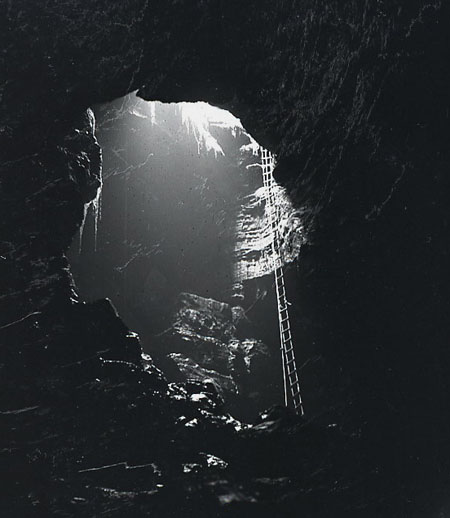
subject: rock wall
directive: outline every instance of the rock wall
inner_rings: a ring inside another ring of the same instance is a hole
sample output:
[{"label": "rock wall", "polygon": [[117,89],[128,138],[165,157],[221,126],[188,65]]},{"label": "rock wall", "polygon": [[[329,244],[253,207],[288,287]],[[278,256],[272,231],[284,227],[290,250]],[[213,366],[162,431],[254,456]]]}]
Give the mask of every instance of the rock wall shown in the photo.
[{"label": "rock wall", "polygon": [[[309,247],[304,250],[298,274],[298,291],[294,302],[303,324],[304,359],[320,357],[305,368],[305,391],[311,413],[360,439],[360,464],[347,463],[347,469],[354,470],[358,488],[333,502],[336,513],[361,512],[368,516],[431,516],[446,504],[445,487],[448,482],[449,364],[448,206],[449,8],[445,2],[400,1],[324,2],[309,0],[222,2],[216,0],[147,2],[143,0],[68,2],[19,0],[2,5],[0,110],[1,196],[2,365],[10,364],[4,343],[25,356],[31,333],[38,332],[38,341],[56,340],[60,354],[69,356],[67,334],[55,340],[57,329],[71,328],[64,319],[48,326],[55,308],[67,307],[72,319],[73,288],[63,255],[81,222],[85,203],[96,196],[99,157],[86,109],[94,103],[108,101],[137,89],[143,98],[170,101],[202,99],[229,108],[261,143],[279,154],[278,178],[289,187],[299,205],[308,206]],[[26,408],[8,384],[9,403],[1,415],[26,420],[11,427],[29,427],[32,391],[26,394]],[[52,359],[44,355],[29,375],[47,379]],[[116,386],[119,400],[128,398],[138,381]],[[102,326],[100,318],[89,314],[81,325]],[[36,454],[35,448],[23,456],[19,466]],[[40,498],[28,499],[27,513]],[[97,336],[93,351],[103,350]],[[331,494],[332,476],[324,484]],[[27,413],[3,414],[21,408]],[[321,514],[312,502],[310,513]],[[48,427],[46,413],[38,417]]]},{"label": "rock wall", "polygon": [[162,333],[155,337],[153,347],[155,358],[170,381],[184,381],[193,379],[210,383],[224,400],[227,408],[233,416],[247,422],[252,422],[263,410],[272,406],[281,401],[282,393],[281,381],[282,371],[279,347],[269,347],[260,340],[254,338],[255,328],[248,320],[242,307],[236,306],[186,293],[180,293],[174,309],[171,325]]},{"label": "rock wall", "polygon": [[74,240],[68,255],[75,280],[82,296],[88,301],[107,296],[118,309],[123,319],[139,334],[146,352],[151,352],[152,335],[163,330],[167,325],[174,299],[183,291],[228,301],[232,294],[237,215],[243,197],[257,189],[262,182],[258,168],[246,169],[247,164],[257,160],[251,153],[240,153],[240,147],[249,143],[249,138],[242,129],[211,126],[209,130],[224,154],[199,150],[193,130],[189,131],[183,123],[183,113],[180,105],[155,103],[152,108],[150,104],[131,95],[95,108],[97,136],[103,155],[103,182],[101,198],[101,217],[96,226],[93,209],[88,211],[82,237]]}]

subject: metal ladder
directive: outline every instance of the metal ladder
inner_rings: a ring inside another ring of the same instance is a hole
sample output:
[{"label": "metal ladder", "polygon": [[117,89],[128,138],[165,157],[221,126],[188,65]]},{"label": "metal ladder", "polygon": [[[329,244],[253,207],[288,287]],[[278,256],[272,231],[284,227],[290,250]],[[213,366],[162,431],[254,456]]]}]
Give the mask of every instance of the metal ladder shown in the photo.
[{"label": "metal ladder", "polygon": [[280,256],[279,213],[273,188],[275,183],[273,176],[275,161],[273,155],[265,149],[261,149],[261,154],[263,181],[263,185],[266,189],[267,197],[266,195],[267,212],[269,219],[269,223],[272,236],[271,244],[278,312],[280,343],[282,361],[284,388],[284,397],[285,405],[289,406],[289,396],[290,396],[294,410],[301,415],[304,415],[303,401],[301,396],[299,378],[296,363],[292,337],[284,277],[282,262]]}]

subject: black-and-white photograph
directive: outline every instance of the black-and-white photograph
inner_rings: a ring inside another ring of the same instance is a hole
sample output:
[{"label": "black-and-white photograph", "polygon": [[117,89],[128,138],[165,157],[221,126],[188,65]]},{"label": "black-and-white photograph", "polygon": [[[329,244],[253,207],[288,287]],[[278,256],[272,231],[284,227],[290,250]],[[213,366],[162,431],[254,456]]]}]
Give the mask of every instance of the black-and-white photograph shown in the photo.
[{"label": "black-and-white photograph", "polygon": [[439,0],[0,0],[0,518],[450,518],[450,2]]}]

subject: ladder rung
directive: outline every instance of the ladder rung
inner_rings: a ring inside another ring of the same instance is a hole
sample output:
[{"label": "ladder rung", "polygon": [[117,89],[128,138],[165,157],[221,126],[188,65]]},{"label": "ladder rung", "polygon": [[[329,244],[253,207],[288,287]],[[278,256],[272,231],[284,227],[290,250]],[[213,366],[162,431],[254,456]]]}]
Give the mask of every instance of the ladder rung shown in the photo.
[{"label": "ladder rung", "polygon": [[280,212],[280,207],[277,206],[277,200],[275,192],[276,183],[273,178],[274,160],[274,156],[267,150],[261,149],[261,161],[263,169],[263,182],[266,189],[266,194],[265,198],[266,206],[266,213],[268,220],[268,227],[272,234],[272,250],[274,257],[273,261],[275,282],[275,288],[277,300],[279,324],[281,347],[286,378],[285,383],[289,384],[290,399],[296,411],[300,408],[303,416],[303,410],[300,392],[299,380],[296,365],[295,353],[292,340],[290,320],[288,308],[289,304],[286,297],[286,293],[284,275],[280,255],[280,251],[282,242],[279,230]]},{"label": "ladder rung", "polygon": [[303,403],[303,402],[301,398],[297,401],[293,400],[294,408],[297,411],[301,410],[300,411],[300,415],[304,416]]}]

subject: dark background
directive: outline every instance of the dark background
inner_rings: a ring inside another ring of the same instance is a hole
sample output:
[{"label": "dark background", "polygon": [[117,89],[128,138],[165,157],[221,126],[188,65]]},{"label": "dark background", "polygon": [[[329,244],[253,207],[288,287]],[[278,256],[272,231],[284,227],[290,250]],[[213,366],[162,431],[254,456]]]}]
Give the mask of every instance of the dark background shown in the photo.
[{"label": "dark background", "polygon": [[[166,492],[157,493],[167,515],[176,514],[176,502],[190,502],[192,511],[228,513],[217,495],[229,495],[244,515],[249,509],[275,516],[280,502],[287,517],[302,508],[306,514],[348,516],[444,516],[448,511],[450,406],[449,393],[449,149],[450,78],[449,65],[449,4],[436,0],[342,2],[313,0],[185,1],[39,1],[19,0],[1,5],[0,58],[1,247],[0,252],[2,405],[6,434],[1,451],[8,474],[4,474],[5,509],[21,517],[28,514],[77,513],[83,504],[72,498],[84,494],[87,515],[103,512],[121,514],[130,505],[142,515],[157,503],[146,493],[138,493],[145,502],[139,507],[130,492],[130,471],[116,472],[111,480],[84,480],[79,468],[112,464],[124,457],[130,462],[157,461],[164,466]],[[287,186],[297,207],[304,207],[308,238],[295,273],[296,316],[302,324],[298,340],[306,357],[321,358],[308,364],[304,372],[314,433],[298,423],[278,434],[267,424],[250,432],[252,442],[231,433],[220,410],[207,414],[185,393],[174,394],[158,385],[156,370],[147,375],[139,359],[139,346],[105,302],[83,304],[73,283],[65,255],[81,224],[85,205],[95,198],[100,181],[100,153],[87,108],[119,99],[136,89],[144,99],[168,102],[204,100],[231,110],[254,137],[279,157],[278,180]],[[204,465],[197,482],[180,467],[205,449],[229,460],[229,471],[215,479]],[[181,439],[192,430],[177,420],[187,414],[199,424],[188,440]],[[110,484],[115,488],[114,499],[99,489]],[[293,487],[284,486],[279,477],[293,479]],[[157,491],[156,484],[138,486]],[[196,502],[183,497],[198,494]]]}]

